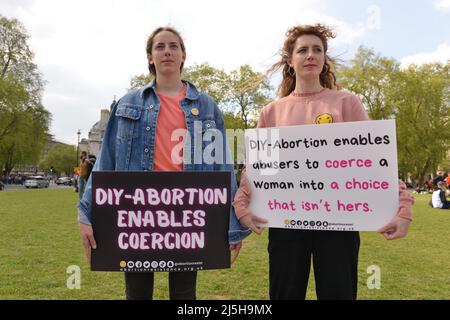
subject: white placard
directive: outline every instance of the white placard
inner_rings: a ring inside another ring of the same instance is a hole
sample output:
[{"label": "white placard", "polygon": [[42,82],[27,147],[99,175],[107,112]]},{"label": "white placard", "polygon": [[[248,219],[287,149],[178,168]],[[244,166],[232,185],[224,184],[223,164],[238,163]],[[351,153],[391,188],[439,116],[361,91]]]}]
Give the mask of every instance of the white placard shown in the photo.
[{"label": "white placard", "polygon": [[396,213],[398,206],[398,174],[395,120],[378,120],[315,125],[308,125],[253,129],[246,130],[246,168],[251,187],[251,199],[250,208],[253,213],[269,220],[267,227],[322,230],[351,231],[376,231],[389,222]]}]

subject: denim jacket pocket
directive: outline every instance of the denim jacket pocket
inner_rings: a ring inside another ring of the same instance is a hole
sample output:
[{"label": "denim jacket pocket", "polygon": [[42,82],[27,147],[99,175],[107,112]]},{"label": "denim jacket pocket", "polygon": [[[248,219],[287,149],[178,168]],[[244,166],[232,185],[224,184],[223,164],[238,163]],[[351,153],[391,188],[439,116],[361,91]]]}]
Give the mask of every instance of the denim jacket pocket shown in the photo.
[{"label": "denim jacket pocket", "polygon": [[140,106],[136,105],[128,104],[119,104],[116,111],[115,115],[117,116],[118,122],[117,133],[117,137],[121,140],[127,140],[139,137],[139,120],[141,116],[141,111]]}]

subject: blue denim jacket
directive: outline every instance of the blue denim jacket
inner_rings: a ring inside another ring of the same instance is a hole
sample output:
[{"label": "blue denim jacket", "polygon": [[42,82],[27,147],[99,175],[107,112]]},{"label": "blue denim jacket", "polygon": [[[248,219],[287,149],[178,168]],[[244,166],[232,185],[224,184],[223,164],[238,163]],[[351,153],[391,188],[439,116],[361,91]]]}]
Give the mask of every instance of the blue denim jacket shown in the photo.
[{"label": "blue denim jacket", "polygon": [[[155,90],[156,82],[154,81],[142,88],[128,93],[117,102],[113,108],[106,128],[100,154],[92,171],[114,170],[119,171],[152,171],[153,165],[156,129],[160,103]],[[194,85],[185,81],[187,86],[186,97],[179,103],[185,114],[186,127],[192,139],[185,139],[183,165],[184,171],[227,171],[231,173],[231,199],[234,199],[237,187],[233,163],[230,159],[230,153],[227,145],[223,118],[219,109],[212,99],[206,94],[198,92]],[[203,151],[211,142],[205,141],[204,135],[206,132],[211,136],[217,135],[223,137],[223,157],[217,161],[218,157],[214,157],[215,161],[198,156],[204,152],[194,154],[194,150],[199,148]],[[78,205],[78,222],[91,225],[92,193],[91,179],[88,179],[84,194]],[[229,230],[229,244],[237,243],[246,237],[251,232],[242,227],[236,217],[233,206],[231,206]],[[201,138],[194,141],[195,134]]]}]

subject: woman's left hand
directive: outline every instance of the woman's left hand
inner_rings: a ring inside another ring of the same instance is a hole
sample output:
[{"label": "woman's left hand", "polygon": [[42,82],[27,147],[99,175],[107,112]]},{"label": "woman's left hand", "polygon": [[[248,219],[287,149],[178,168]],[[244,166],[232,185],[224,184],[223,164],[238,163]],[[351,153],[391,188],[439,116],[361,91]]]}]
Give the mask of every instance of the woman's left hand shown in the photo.
[{"label": "woman's left hand", "polygon": [[411,222],[410,220],[403,218],[399,216],[395,216],[389,223],[382,228],[377,231],[377,232],[382,234],[387,240],[392,240],[402,238],[406,236],[408,232],[409,226]]}]

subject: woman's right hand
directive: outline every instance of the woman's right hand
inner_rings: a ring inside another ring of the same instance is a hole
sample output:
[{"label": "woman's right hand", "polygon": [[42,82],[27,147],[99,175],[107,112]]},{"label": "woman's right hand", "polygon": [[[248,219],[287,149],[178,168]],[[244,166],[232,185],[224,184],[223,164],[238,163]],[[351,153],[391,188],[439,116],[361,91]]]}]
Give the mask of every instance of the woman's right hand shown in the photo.
[{"label": "woman's right hand", "polygon": [[264,223],[264,224],[268,222],[266,219],[259,217],[250,212],[244,216],[240,219],[239,220],[240,224],[247,228],[248,228],[254,232],[259,235],[263,232],[264,228],[256,225],[258,223]]},{"label": "woman's right hand", "polygon": [[241,182],[240,186],[237,191],[234,200],[233,205],[236,211],[237,217],[242,216],[239,219],[240,224],[245,227],[251,230],[259,235],[264,231],[264,227],[260,227],[255,224],[264,224],[268,222],[266,219],[257,216],[252,213],[248,209],[250,205],[251,191],[250,183],[247,176],[245,167],[241,175]]},{"label": "woman's right hand", "polygon": [[84,224],[80,223],[79,228],[80,226],[80,233],[82,242],[88,262],[89,266],[91,263],[91,248],[96,249],[96,242],[93,234],[93,230],[91,225]]}]

